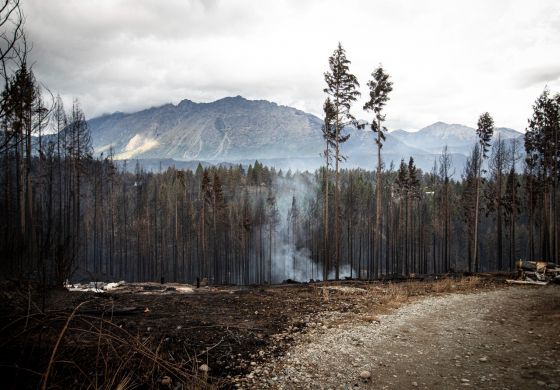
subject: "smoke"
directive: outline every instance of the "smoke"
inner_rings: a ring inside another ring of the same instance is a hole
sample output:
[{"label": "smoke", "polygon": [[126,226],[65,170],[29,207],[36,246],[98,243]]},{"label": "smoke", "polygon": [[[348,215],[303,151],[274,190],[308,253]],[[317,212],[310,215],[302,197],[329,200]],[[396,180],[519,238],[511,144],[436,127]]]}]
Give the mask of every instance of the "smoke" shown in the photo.
[{"label": "smoke", "polygon": [[[272,258],[272,274],[273,282],[280,282],[289,279],[305,283],[311,279],[318,280],[323,280],[323,265],[319,262],[313,260],[311,250],[305,245],[309,243],[310,228],[305,225],[305,217],[308,213],[307,207],[316,197],[320,185],[313,174],[306,172],[302,173],[297,172],[289,177],[277,177],[273,186],[279,218],[279,224],[276,230],[276,241],[273,247]],[[339,274],[341,278],[357,274],[351,270],[350,265],[346,264],[340,267]],[[328,279],[334,279],[336,275],[334,269],[330,269]],[[292,211],[297,210],[298,217],[294,219]]]},{"label": "smoke", "polygon": [[280,281],[289,279],[302,282],[317,278],[319,273],[318,266],[312,260],[310,250],[307,248],[296,248],[293,244],[285,242],[278,246],[273,258],[273,273],[276,277],[276,281]]},{"label": "smoke", "polygon": [[[349,264],[345,264],[340,266],[339,270],[339,274],[340,278],[350,277],[351,275],[353,278],[357,278],[357,274],[356,270],[352,270],[351,266]],[[329,272],[328,279],[335,279],[336,275],[335,269],[331,269]]]}]

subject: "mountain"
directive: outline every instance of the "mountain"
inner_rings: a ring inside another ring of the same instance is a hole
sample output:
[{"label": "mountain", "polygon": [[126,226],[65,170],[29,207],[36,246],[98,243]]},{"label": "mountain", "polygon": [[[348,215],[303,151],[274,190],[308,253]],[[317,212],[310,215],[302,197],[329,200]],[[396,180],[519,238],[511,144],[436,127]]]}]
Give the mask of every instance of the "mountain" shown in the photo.
[{"label": "mountain", "polygon": [[321,150],[321,119],[294,108],[282,106],[263,100],[251,101],[238,96],[229,97],[210,103],[195,103],[189,100],[183,100],[177,105],[169,104],[130,114],[116,113],[89,120],[94,149],[97,153],[106,152],[112,147],[117,159],[145,158],[171,158],[177,160],[225,160],[267,158],[281,158],[293,156],[311,156]]},{"label": "mountain", "polygon": [[[442,122],[437,122],[414,132],[409,132],[402,130],[396,130],[390,133],[391,135],[407,145],[422,149],[427,152],[432,153],[441,153],[443,147],[447,145],[449,153],[469,154],[473,146],[477,141],[476,129],[460,124],[449,124]],[[496,128],[492,140],[495,141],[499,137],[503,140],[507,141],[518,138],[524,135],[510,128]]]},{"label": "mountain", "polygon": [[[324,145],[321,128],[322,119],[297,109],[262,100],[249,100],[237,95],[208,103],[196,103],[185,99],[176,105],[168,104],[132,113],[115,113],[88,120],[94,149],[97,154],[107,153],[111,147],[117,160],[139,160],[148,170],[164,169],[173,165],[179,168],[191,168],[201,161],[208,165],[227,163],[248,165],[256,160],[281,169],[313,170],[324,164],[322,156]],[[462,125],[437,122],[416,132],[397,130],[388,133],[381,152],[387,168],[392,162],[396,167],[401,160],[413,156],[421,170],[429,171],[446,144],[452,157],[456,173],[462,172],[466,159],[477,139],[475,129]],[[367,126],[364,130],[349,126],[342,131],[350,134],[350,138],[342,147],[342,153],[349,158],[341,165],[345,168],[359,167],[372,170],[376,167],[375,135]],[[521,137],[522,133],[506,128],[498,128],[495,132],[508,141]]]}]

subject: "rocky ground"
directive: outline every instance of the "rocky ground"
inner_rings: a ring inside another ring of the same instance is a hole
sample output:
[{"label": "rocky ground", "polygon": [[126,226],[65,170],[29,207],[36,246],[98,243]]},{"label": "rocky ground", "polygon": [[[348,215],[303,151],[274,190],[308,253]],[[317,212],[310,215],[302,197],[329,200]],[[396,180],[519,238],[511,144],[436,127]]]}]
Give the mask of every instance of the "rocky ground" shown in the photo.
[{"label": "rocky ground", "polygon": [[373,323],[365,324],[345,322],[337,325],[332,313],[322,313],[320,323],[308,323],[309,331],[300,335],[284,356],[254,369],[251,382],[246,382],[244,386],[251,388],[292,388],[441,389],[475,388],[500,389],[560,389],[560,338],[558,333],[560,322],[560,286],[548,286],[539,288],[515,287],[465,294],[454,294],[426,297],[404,306],[392,313],[380,316]]}]

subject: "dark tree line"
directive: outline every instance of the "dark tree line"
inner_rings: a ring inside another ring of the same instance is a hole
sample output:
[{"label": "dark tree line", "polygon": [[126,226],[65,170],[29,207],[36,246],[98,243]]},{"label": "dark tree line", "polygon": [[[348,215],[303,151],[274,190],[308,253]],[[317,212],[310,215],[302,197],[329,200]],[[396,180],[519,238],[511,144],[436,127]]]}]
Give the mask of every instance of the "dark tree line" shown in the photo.
[{"label": "dark tree line", "polygon": [[[327,80],[324,128],[326,166],[314,172],[281,172],[257,162],[249,166],[214,167],[183,171],[172,168],[158,172],[146,172],[136,161],[113,162],[112,152],[94,157],[86,119],[77,100],[67,112],[58,96],[45,103],[42,91],[25,59],[25,47],[14,45],[18,52],[10,56],[1,53],[14,71],[7,71],[0,102],[0,252],[2,276],[36,280],[48,284],[62,284],[65,279],[97,279],[156,280],[193,282],[198,278],[217,284],[241,284],[279,282],[285,279],[316,280],[346,276],[368,279],[399,275],[442,273],[454,270],[487,271],[511,270],[516,258],[558,260],[558,201],[560,97],[545,90],[535,103],[525,138],[526,159],[522,162],[519,142],[492,139],[493,121],[487,112],[480,117],[477,130],[480,141],[474,146],[464,172],[455,172],[450,154],[444,149],[430,172],[420,172],[412,158],[402,160],[398,167],[384,165],[382,158],[384,109],[393,86],[381,65],[371,75],[369,100],[364,108],[374,113],[371,129],[376,133],[376,144],[372,146],[372,156],[377,153],[377,171],[340,169],[340,144],[348,139],[343,127],[355,122],[349,110],[358,95],[358,82],[349,72],[349,63],[341,44],[330,59]],[[17,18],[18,13],[1,14],[2,18]]]},{"label": "dark tree line", "polygon": [[[301,280],[320,279],[336,277],[335,263],[326,254],[335,252],[335,231],[324,226],[326,198],[334,199],[334,185],[325,193],[324,172],[304,173],[280,172],[257,163],[246,168],[232,167],[198,168],[195,172],[170,169],[159,173],[145,172],[137,164],[133,172],[125,167],[117,168],[111,157],[94,159],[89,155],[71,157],[74,143],[60,148],[66,156],[58,157],[56,138],[71,140],[80,138],[66,134],[49,138],[44,159],[37,155],[31,158],[33,214],[30,218],[33,235],[21,234],[16,171],[15,152],[3,157],[1,182],[3,187],[2,268],[4,275],[45,279],[58,283],[73,274],[74,279],[174,280],[190,282],[207,277],[210,283],[252,283],[279,282],[288,278]],[[473,264],[473,230],[478,155],[476,146],[462,181],[451,179],[449,155],[442,154],[433,171],[425,174],[416,168],[413,159],[403,160],[397,170],[390,167],[382,172],[382,222],[380,258],[376,259],[376,173],[360,170],[340,170],[340,275],[367,278],[392,275],[443,273],[452,270],[468,270]],[[528,202],[544,202],[547,194],[530,183],[537,179],[517,172],[513,166],[499,174],[486,175],[482,182],[480,223],[480,271],[509,270],[516,258],[547,258],[549,230],[542,228],[536,215],[549,210],[538,206],[519,208]],[[488,158],[499,160],[499,144],[495,144]],[[327,213],[332,221],[337,211],[331,201]],[[498,229],[499,211],[508,228]],[[501,196],[498,201],[495,194],[501,186]]]}]

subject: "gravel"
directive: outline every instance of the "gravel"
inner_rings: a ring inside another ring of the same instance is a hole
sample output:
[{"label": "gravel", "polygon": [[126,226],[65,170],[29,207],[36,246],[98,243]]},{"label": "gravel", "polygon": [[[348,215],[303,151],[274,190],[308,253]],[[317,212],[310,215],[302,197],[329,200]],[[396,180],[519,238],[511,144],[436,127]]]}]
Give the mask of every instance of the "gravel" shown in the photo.
[{"label": "gravel", "polygon": [[405,389],[410,388],[433,389],[477,388],[538,389],[548,388],[557,389],[560,381],[560,367],[558,355],[560,348],[556,329],[560,318],[560,287],[554,286],[536,288],[521,286],[467,294],[451,294],[427,297],[406,305],[387,315],[380,315],[374,323],[354,322],[336,322],[341,313],[325,312],[321,318],[307,326],[309,331],[296,335],[292,346],[284,355],[255,368],[251,380],[242,385],[247,388],[284,388]]}]

